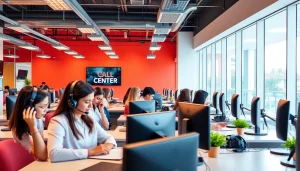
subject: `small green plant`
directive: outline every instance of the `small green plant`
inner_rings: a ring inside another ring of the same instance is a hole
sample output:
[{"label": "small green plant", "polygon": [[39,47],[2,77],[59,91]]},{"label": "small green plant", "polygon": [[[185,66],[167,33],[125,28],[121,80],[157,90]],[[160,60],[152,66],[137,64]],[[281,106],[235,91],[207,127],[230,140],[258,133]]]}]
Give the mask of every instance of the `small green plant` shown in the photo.
[{"label": "small green plant", "polygon": [[24,84],[28,86],[31,85],[31,80],[30,79],[26,77],[24,81]]},{"label": "small green plant", "polygon": [[283,144],[282,145],[283,147],[289,149],[290,151],[295,147],[296,143],[296,138],[294,137],[290,138],[288,138],[286,142]]},{"label": "small green plant", "polygon": [[238,128],[249,128],[250,127],[250,123],[249,125],[245,120],[241,120],[237,119],[239,120],[234,120],[233,123],[234,126]]},{"label": "small green plant", "polygon": [[212,147],[216,147],[225,146],[227,141],[226,140],[226,136],[224,135],[222,135],[217,132],[211,132],[210,135],[210,142]]}]

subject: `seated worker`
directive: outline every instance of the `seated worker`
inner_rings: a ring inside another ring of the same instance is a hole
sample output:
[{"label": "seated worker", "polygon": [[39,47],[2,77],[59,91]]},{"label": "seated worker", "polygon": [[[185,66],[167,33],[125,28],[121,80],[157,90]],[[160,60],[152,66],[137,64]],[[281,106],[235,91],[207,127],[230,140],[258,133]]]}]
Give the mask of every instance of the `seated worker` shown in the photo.
[{"label": "seated worker", "polygon": [[9,86],[5,86],[4,88],[3,101],[3,105],[6,104],[6,97],[9,96],[9,91],[10,87]]},{"label": "seated worker", "polygon": [[140,88],[136,87],[132,87],[130,91],[126,102],[125,103],[124,115],[126,115],[130,114],[129,107],[129,102],[135,101],[139,101],[138,100],[140,96]]},{"label": "seated worker", "polygon": [[42,86],[41,84],[39,88],[42,90],[48,90],[49,88],[44,81],[43,83],[42,81]]},{"label": "seated worker", "polygon": [[141,100],[153,100],[153,97],[155,93],[154,89],[151,87],[145,87],[143,91],[142,96],[138,99]]}]

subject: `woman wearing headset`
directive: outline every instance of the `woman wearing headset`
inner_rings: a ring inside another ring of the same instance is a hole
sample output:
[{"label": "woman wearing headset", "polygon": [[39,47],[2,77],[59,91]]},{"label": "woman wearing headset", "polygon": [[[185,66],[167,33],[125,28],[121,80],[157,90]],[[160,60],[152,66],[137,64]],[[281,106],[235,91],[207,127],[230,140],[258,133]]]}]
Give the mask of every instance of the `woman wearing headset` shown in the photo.
[{"label": "woman wearing headset", "polygon": [[65,92],[61,100],[55,113],[51,119],[48,128],[48,151],[50,160],[53,162],[65,161],[81,159],[85,159],[91,156],[103,154],[108,154],[111,149],[117,146],[114,138],[110,135],[98,124],[94,123],[93,119],[88,114],[92,107],[92,102],[94,98],[94,89],[89,84],[82,81],[73,81],[67,85]]},{"label": "woman wearing headset", "polygon": [[9,127],[12,131],[13,137],[15,142],[19,143],[27,150],[34,155],[37,159],[42,160],[47,160],[47,149],[43,137],[43,131],[44,127],[42,119],[45,114],[47,113],[49,100],[48,99],[48,94],[34,87],[28,86],[24,86],[21,90],[18,95],[11,118],[9,123]]}]

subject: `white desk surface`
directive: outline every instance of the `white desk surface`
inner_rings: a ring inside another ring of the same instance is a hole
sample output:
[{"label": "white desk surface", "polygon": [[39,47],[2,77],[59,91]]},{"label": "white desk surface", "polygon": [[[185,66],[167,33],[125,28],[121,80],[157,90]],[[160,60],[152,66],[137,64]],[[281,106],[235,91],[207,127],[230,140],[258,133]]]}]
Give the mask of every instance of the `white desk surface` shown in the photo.
[{"label": "white desk surface", "polygon": [[[11,131],[0,131],[0,140],[5,140],[14,138],[13,137]],[[48,137],[48,131],[46,130],[43,131],[44,136],[44,140],[47,141]],[[4,126],[0,126],[0,129],[4,128],[8,128]]]},{"label": "white desk surface", "polygon": [[[281,156],[270,154],[269,150],[264,150],[257,152],[230,153],[222,149],[220,153],[218,158],[209,158],[206,153],[201,152],[202,156],[203,156],[204,160],[210,168],[211,171],[230,171],[234,170],[253,171],[297,171],[293,168],[289,168],[285,167],[280,164],[280,160],[286,158],[286,156]],[[69,170],[76,171],[81,170],[103,161],[103,162],[122,163],[122,161],[101,160],[91,159],[86,159],[84,160],[80,160],[64,162],[54,163],[49,162],[51,161],[43,162],[39,161],[35,161],[20,170],[23,171],[33,171],[37,170],[50,171],[56,170],[58,171],[65,170]],[[206,169],[205,165],[203,165],[198,167],[197,171],[205,171]]]},{"label": "white desk surface", "polygon": [[125,107],[122,105],[118,106],[109,107],[108,110],[110,112],[124,112]]},{"label": "white desk surface", "polygon": [[[120,115],[120,116],[117,120],[118,124],[120,122],[121,123],[125,123],[126,121],[126,116],[124,115]],[[178,117],[175,118],[176,122],[178,122]]]}]

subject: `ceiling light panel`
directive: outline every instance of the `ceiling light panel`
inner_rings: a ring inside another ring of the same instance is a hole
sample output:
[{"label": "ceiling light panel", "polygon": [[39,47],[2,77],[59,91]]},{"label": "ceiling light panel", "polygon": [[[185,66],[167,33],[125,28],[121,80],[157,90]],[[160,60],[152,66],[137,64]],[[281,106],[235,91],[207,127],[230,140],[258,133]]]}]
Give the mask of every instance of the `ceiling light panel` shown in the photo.
[{"label": "ceiling light panel", "polygon": [[115,52],[113,51],[105,51],[106,55],[115,55]]},{"label": "ceiling light panel", "polygon": [[153,35],[152,38],[151,42],[164,42],[166,38],[166,35]]},{"label": "ceiling light panel", "polygon": [[77,52],[70,50],[66,50],[65,53],[71,55],[76,55],[77,53]]},{"label": "ceiling light panel", "polygon": [[97,46],[102,50],[112,50],[112,47],[108,45],[105,44]]},{"label": "ceiling light panel", "polygon": [[110,55],[109,57],[112,59],[118,59],[118,56],[116,55]]},{"label": "ceiling light panel", "polygon": [[104,41],[102,36],[98,35],[88,35],[87,37],[92,41]]},{"label": "ceiling light panel", "polygon": [[46,2],[48,6],[52,8],[54,10],[60,10],[64,11],[69,10],[73,10],[63,1],[65,0],[44,0],[44,2]]},{"label": "ceiling light panel", "polygon": [[19,25],[15,26],[16,25],[4,25],[8,28],[14,30],[21,33],[28,33],[31,32],[23,28]]},{"label": "ceiling light panel", "polygon": [[3,57],[12,58],[19,58],[19,56],[17,55],[12,54],[8,53],[10,54],[4,54]]},{"label": "ceiling light panel", "polygon": [[70,48],[66,46],[62,45],[53,45],[52,47],[59,50],[69,50]]},{"label": "ceiling light panel", "polygon": [[171,29],[172,28],[155,28],[154,30],[154,34],[165,34],[166,35],[170,33]]},{"label": "ceiling light panel", "polygon": [[156,55],[150,54],[147,56],[147,59],[155,59],[156,57]]},{"label": "ceiling light panel", "polygon": [[35,51],[40,51],[39,47],[31,45],[32,44],[28,44],[26,45],[20,45],[19,47],[30,50]]},{"label": "ceiling light panel", "polygon": [[150,51],[156,51],[161,49],[161,45],[153,44],[151,44],[150,49]]},{"label": "ceiling light panel", "polygon": [[79,59],[81,59],[86,58],[84,56],[80,55],[75,55],[72,57]]},{"label": "ceiling light panel", "polygon": [[37,57],[44,58],[51,58],[51,56],[43,54],[38,54]]},{"label": "ceiling light panel", "polygon": [[77,26],[77,29],[83,33],[92,34],[92,33],[96,33],[96,30],[91,26],[86,26],[88,25],[84,26]]}]

